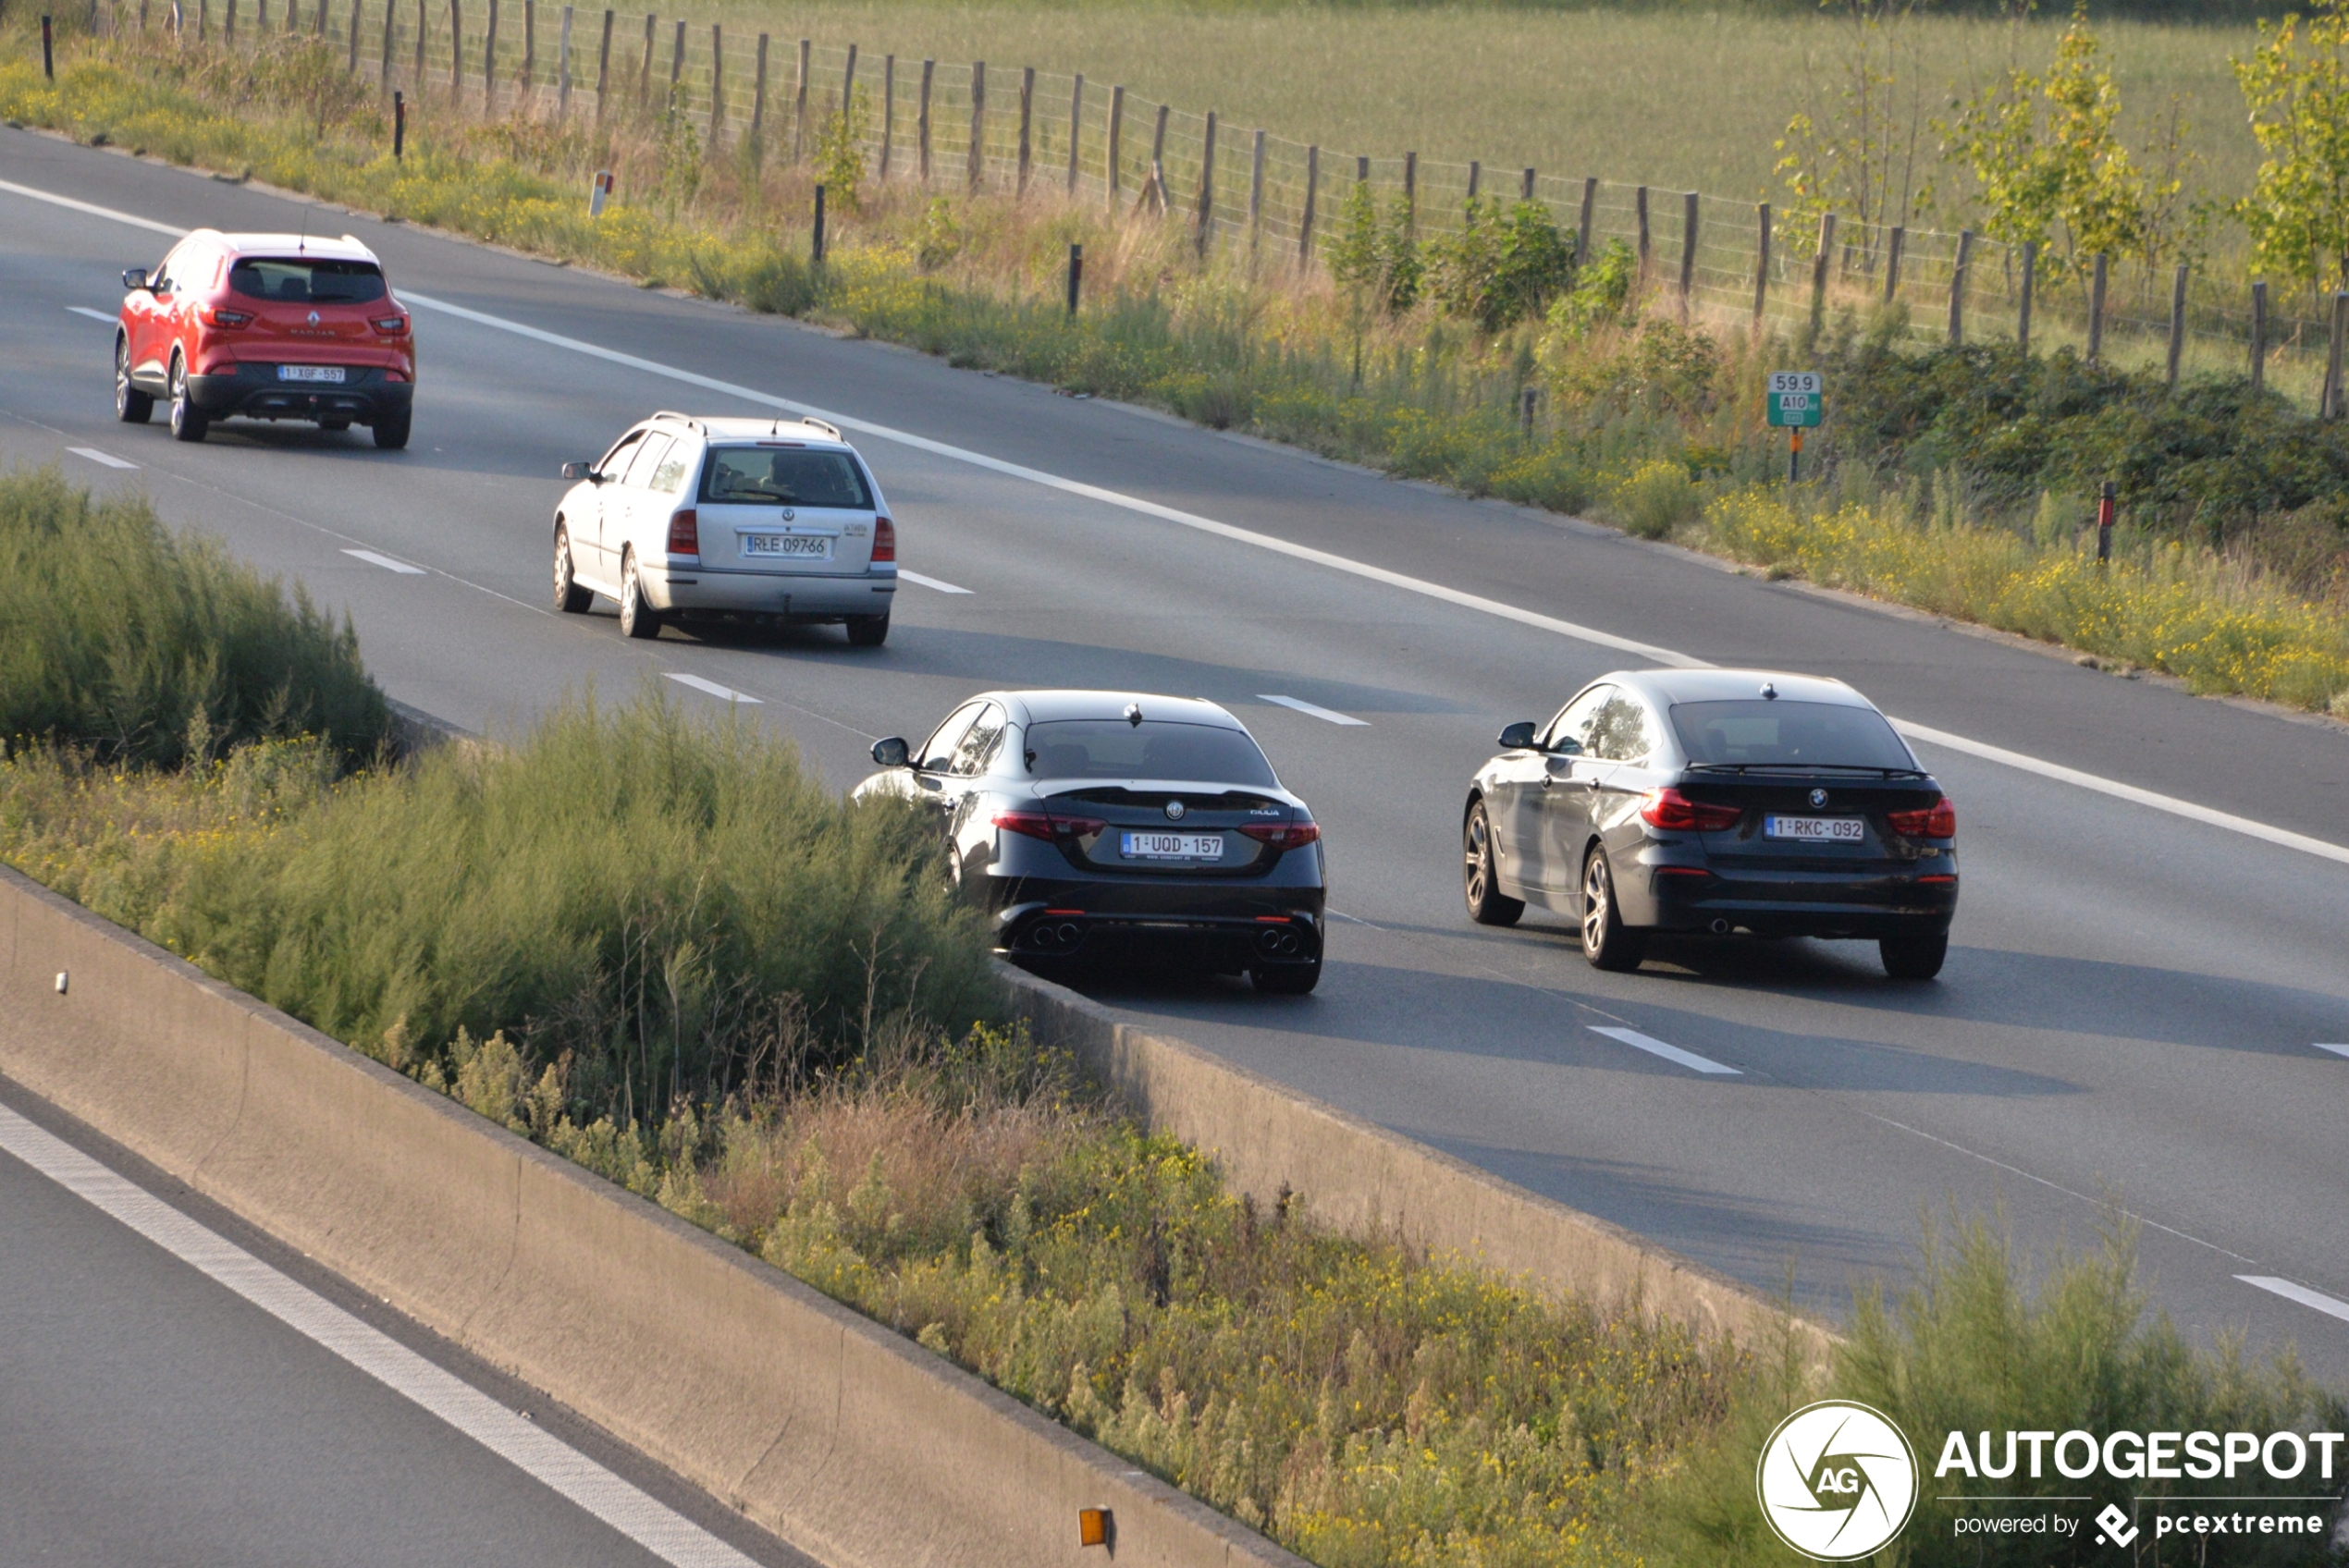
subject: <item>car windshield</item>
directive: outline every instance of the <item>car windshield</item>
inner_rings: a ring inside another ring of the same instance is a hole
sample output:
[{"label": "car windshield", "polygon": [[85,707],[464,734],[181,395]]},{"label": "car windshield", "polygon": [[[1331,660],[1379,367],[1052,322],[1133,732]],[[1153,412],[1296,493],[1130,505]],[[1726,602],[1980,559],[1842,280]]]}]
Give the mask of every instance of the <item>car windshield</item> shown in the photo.
[{"label": "car windshield", "polygon": [[1745,699],[1680,704],[1669,708],[1671,722],[1691,766],[1773,767],[1866,767],[1905,772],[1916,767],[1912,757],[1886,719],[1871,707],[1782,700]]},{"label": "car windshield", "polygon": [[736,504],[871,510],[875,505],[859,464],[845,452],[757,447],[721,447],[713,448],[705,470],[701,501],[711,504]]},{"label": "car windshield", "polygon": [[382,276],[375,263],[337,260],[239,258],[229,271],[229,286],[234,292],[255,300],[295,303],[359,303],[381,299],[387,291]]},{"label": "car windshield", "polygon": [[1052,778],[1143,778],[1212,782],[1276,789],[1278,785],[1270,765],[1251,738],[1240,730],[1201,725],[1146,720],[1138,725],[1117,719],[1053,721],[1029,725],[1025,741],[1028,770],[1035,776]]}]

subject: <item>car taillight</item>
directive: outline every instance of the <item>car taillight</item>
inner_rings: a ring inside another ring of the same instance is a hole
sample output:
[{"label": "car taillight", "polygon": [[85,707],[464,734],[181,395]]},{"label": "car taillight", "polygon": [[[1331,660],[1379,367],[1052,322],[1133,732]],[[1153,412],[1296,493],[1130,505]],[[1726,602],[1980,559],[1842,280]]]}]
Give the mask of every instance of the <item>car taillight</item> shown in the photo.
[{"label": "car taillight", "polygon": [[1675,788],[1667,787],[1648,791],[1639,815],[1643,821],[1654,827],[1677,830],[1714,831],[1735,827],[1743,816],[1742,807],[1691,802]]},{"label": "car taillight", "polygon": [[1285,823],[1244,824],[1237,828],[1242,834],[1281,851],[1300,848],[1321,839],[1321,829],[1310,818]]},{"label": "car taillight", "polygon": [[374,319],[372,325],[376,331],[387,335],[398,335],[405,331],[408,325],[407,319],[401,315]]},{"label": "car taillight", "polygon": [[250,313],[214,306],[201,306],[197,312],[200,321],[208,325],[228,328],[240,328],[248,325],[252,318]]},{"label": "car taillight", "polygon": [[1954,838],[1956,827],[1954,803],[1945,794],[1929,808],[1887,813],[1887,820],[1892,830],[1906,838],[1943,839]]},{"label": "car taillight", "polygon": [[686,508],[674,513],[670,519],[667,545],[668,553],[681,555],[698,555],[697,513],[695,508]]},{"label": "car taillight", "polygon": [[996,813],[991,819],[992,825],[1000,829],[1048,841],[1063,838],[1083,837],[1104,831],[1108,825],[1104,820],[1090,817],[1056,815],[1048,812],[1013,809]]},{"label": "car taillight", "polygon": [[892,521],[886,517],[879,517],[876,519],[871,561],[894,563],[896,559],[896,535]]}]

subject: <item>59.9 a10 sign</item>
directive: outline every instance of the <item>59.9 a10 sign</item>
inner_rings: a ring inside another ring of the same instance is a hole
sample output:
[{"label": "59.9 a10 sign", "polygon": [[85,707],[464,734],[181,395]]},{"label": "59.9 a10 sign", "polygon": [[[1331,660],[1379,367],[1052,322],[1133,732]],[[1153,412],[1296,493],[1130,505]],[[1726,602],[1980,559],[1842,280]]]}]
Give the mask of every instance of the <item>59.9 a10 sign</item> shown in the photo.
[{"label": "59.9 a10 sign", "polygon": [[1778,372],[1769,374],[1765,402],[1768,426],[1800,429],[1815,428],[1822,423],[1824,408],[1823,379],[1817,372]]}]

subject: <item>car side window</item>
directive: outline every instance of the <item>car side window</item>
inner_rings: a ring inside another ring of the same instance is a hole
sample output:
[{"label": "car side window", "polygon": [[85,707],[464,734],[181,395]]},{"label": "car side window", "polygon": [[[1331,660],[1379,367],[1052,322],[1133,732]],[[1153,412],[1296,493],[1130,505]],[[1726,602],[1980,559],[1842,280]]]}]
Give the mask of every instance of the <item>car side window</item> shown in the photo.
[{"label": "car side window", "polygon": [[1585,754],[1593,754],[1591,732],[1600,711],[1617,690],[1610,686],[1600,686],[1584,692],[1576,698],[1554,718],[1542,742],[1546,749],[1560,750],[1562,741],[1572,741],[1579,751]]},{"label": "car side window", "polygon": [[1630,694],[1617,688],[1593,714],[1584,749],[1601,760],[1630,763],[1644,757],[1654,747],[1656,729],[1643,704]]},{"label": "car side window", "polygon": [[175,287],[172,276],[174,266],[180,257],[180,248],[174,248],[157,266],[150,281],[150,288],[158,297],[171,293]]},{"label": "car side window", "polygon": [[594,466],[595,472],[608,478],[619,477],[624,471],[628,462],[635,454],[635,447],[643,438],[645,433],[639,431],[627,434],[601,459]]},{"label": "car side window", "polygon": [[914,766],[925,772],[947,772],[951,767],[958,742],[985,704],[973,703],[958,709],[944,721],[915,754]]},{"label": "car side window", "polygon": [[654,472],[674,438],[663,434],[647,433],[637,447],[624,481],[630,487],[649,488]]},{"label": "car side window", "polygon": [[696,468],[700,450],[695,442],[679,437],[672,443],[653,472],[650,483],[652,490],[666,494],[678,494],[684,488],[689,473]]},{"label": "car side window", "polygon": [[1004,739],[1006,716],[1000,706],[990,703],[972,724],[956,747],[951,770],[955,777],[977,777],[986,772],[1000,750]]}]

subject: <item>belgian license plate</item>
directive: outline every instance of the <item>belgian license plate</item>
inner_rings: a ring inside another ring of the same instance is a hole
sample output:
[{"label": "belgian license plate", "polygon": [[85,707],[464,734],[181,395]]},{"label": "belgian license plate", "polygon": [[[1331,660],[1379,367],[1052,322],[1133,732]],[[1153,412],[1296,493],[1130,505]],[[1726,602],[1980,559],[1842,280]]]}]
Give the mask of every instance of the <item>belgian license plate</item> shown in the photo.
[{"label": "belgian license plate", "polygon": [[1205,861],[1220,860],[1224,855],[1224,839],[1221,833],[1128,832],[1122,835],[1122,854],[1128,859]]},{"label": "belgian license plate", "polygon": [[346,378],[345,367],[338,366],[279,365],[277,370],[280,381],[329,384],[342,384]]},{"label": "belgian license plate", "polygon": [[1865,819],[1854,817],[1785,816],[1771,815],[1765,818],[1765,834],[1766,838],[1804,841],[1835,842],[1860,842],[1865,838]]},{"label": "belgian license plate", "polygon": [[820,535],[744,534],[743,538],[744,555],[793,558],[830,559],[832,540]]}]

